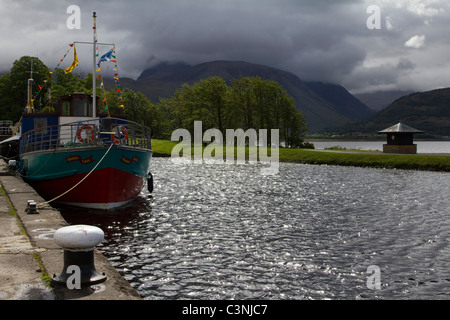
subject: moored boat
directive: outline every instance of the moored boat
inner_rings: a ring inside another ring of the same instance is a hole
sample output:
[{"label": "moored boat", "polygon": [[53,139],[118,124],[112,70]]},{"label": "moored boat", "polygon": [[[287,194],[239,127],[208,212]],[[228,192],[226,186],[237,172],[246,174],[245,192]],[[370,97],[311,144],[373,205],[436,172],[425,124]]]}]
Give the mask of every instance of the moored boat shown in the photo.
[{"label": "moored boat", "polygon": [[[100,209],[109,209],[120,206],[136,198],[145,184],[150,172],[151,148],[150,129],[126,119],[107,117],[63,123],[65,118],[56,113],[51,115],[47,114],[26,114],[22,120],[22,128],[32,126],[31,130],[24,130],[21,137],[19,171],[27,182],[37,190],[44,199],[77,206]],[[37,123],[51,125],[39,125],[35,127]],[[90,96],[83,97],[88,100]],[[79,94],[76,99],[81,99]]]},{"label": "moored boat", "polygon": [[[97,114],[97,98],[95,92],[96,82],[93,76],[93,94],[77,93],[61,97],[56,101],[51,112],[41,113],[35,112],[30,95],[28,101],[27,112],[22,115],[18,170],[25,180],[48,202],[52,201],[75,206],[98,209],[110,209],[124,205],[138,197],[146,182],[150,178],[151,144],[151,133],[150,128],[128,120],[126,116],[111,116],[108,112],[104,114]],[[96,56],[95,50],[98,44],[94,33],[94,74],[95,76]],[[96,17],[94,12],[94,31]]]}]

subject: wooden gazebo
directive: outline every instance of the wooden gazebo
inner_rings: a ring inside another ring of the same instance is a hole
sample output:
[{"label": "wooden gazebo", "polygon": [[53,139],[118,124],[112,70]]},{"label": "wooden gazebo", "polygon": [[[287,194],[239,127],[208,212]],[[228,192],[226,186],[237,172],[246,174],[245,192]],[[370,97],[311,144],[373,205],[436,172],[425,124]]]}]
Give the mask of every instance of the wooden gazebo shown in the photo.
[{"label": "wooden gazebo", "polygon": [[393,126],[378,132],[380,134],[387,134],[387,143],[383,145],[383,152],[386,153],[417,154],[417,145],[413,142],[414,134],[424,133],[422,131],[415,129],[400,122]]}]

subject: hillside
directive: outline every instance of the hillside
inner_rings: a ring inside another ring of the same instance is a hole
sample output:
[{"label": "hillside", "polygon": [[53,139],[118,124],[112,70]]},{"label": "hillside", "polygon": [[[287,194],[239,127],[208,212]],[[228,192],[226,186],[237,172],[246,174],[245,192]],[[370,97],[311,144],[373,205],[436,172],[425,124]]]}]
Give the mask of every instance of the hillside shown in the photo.
[{"label": "hillside", "polygon": [[137,80],[127,79],[121,79],[121,86],[144,93],[152,102],[157,103],[159,98],[171,96],[183,83],[191,84],[212,76],[219,76],[228,82],[236,78],[257,76],[263,79],[277,81],[295,101],[297,109],[301,110],[305,117],[309,127],[309,132],[317,132],[324,128],[341,126],[347,123],[361,120],[370,116],[373,112],[361,102],[350,94],[346,89],[338,85],[326,84],[319,82],[304,82],[295,75],[291,73],[266,66],[237,61],[213,61],[192,66],[182,63],[162,63],[143,71]]},{"label": "hillside", "polygon": [[376,112],[377,112],[389,106],[393,102],[399,98],[413,93],[413,91],[395,90],[390,91],[379,91],[371,93],[358,94],[354,94],[355,97],[371,109]]},{"label": "hillside", "polygon": [[[427,135],[442,136],[450,136],[450,87],[443,89],[438,89],[426,92],[412,94],[399,98],[386,108],[375,114],[366,120],[352,126],[351,127],[352,132],[358,132],[374,133],[400,122],[402,122],[414,128],[424,131]],[[347,126],[340,131],[344,132],[350,130],[350,126]]]}]

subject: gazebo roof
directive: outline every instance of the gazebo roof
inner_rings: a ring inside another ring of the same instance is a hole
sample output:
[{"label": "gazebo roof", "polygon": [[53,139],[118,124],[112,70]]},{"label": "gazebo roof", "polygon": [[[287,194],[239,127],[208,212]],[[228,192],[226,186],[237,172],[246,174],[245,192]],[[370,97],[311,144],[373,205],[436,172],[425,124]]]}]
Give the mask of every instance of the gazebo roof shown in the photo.
[{"label": "gazebo roof", "polygon": [[398,133],[412,133],[410,134],[417,133],[423,133],[423,131],[418,130],[404,124],[400,122],[400,123],[378,132],[379,134]]}]

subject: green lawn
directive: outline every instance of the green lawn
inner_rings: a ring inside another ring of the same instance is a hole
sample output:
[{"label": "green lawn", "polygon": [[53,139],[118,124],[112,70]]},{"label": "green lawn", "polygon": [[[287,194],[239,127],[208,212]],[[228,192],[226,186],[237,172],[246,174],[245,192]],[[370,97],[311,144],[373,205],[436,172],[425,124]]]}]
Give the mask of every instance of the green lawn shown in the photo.
[{"label": "green lawn", "polygon": [[280,149],[280,161],[337,165],[370,167],[385,168],[410,169],[423,170],[450,171],[450,157],[438,155],[423,155],[419,154],[411,155],[385,154],[381,153],[357,152],[330,152],[315,150],[289,149]]},{"label": "green lawn", "polygon": [[[306,149],[297,149],[279,148],[279,158],[280,162],[289,162],[315,164],[321,164],[364,167],[410,169],[417,170],[450,171],[450,156],[438,155],[423,155],[419,154],[411,155],[404,155],[375,153],[363,151],[344,152],[334,151],[326,151]],[[176,142],[152,139],[152,148],[155,153],[170,155],[173,147],[179,143]]]},{"label": "green lawn", "polygon": [[157,153],[170,155],[172,150],[174,146],[178,144],[179,143],[171,141],[163,140],[153,139],[151,140],[152,146],[152,150]]}]

